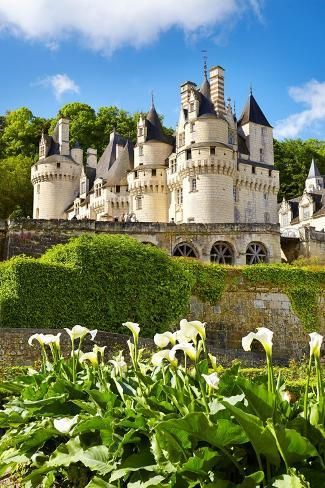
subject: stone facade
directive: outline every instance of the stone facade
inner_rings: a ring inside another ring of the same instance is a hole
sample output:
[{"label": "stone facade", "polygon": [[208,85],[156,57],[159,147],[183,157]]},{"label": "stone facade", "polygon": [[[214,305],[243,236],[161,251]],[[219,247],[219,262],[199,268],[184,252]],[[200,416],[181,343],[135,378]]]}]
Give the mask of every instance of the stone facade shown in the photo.
[{"label": "stone facade", "polygon": [[[241,116],[238,121],[229,99],[226,105],[224,98],[224,70],[219,66],[211,68],[209,78],[206,65],[203,83],[199,87],[193,81],[182,84],[180,88],[180,115],[174,136],[166,135],[153,102],[148,114],[140,117],[137,127],[137,138],[135,148],[132,142],[113,132],[108,145],[98,162],[96,150],[88,147],[86,162],[79,146],[69,147],[69,119],[60,119],[52,137],[42,134],[39,150],[39,160],[32,168],[32,182],[34,186],[34,219],[55,219],[136,222],[150,222],[184,224],[277,224],[277,196],[279,185],[279,173],[274,167],[272,128],[251,93]],[[220,239],[231,242],[233,238],[224,227]],[[266,261],[266,249],[262,248],[259,254],[259,261]],[[265,239],[260,236],[259,241],[267,246],[269,238],[266,234]],[[224,263],[222,257],[216,255],[216,262]]]},{"label": "stone facade", "polygon": [[67,242],[70,238],[87,233],[127,234],[141,242],[154,245],[166,250],[169,255],[182,255],[183,252],[208,262],[213,261],[221,245],[226,246],[231,254],[228,259],[235,264],[245,264],[251,257],[246,255],[247,250],[252,243],[261,244],[266,253],[266,260],[271,263],[280,262],[279,227],[275,224],[184,224],[180,225],[170,224],[105,222],[81,220],[64,221],[48,220],[33,220],[25,219],[20,221],[10,223],[6,231],[5,254],[5,259],[22,254],[37,257],[43,254],[45,250],[57,244]]}]

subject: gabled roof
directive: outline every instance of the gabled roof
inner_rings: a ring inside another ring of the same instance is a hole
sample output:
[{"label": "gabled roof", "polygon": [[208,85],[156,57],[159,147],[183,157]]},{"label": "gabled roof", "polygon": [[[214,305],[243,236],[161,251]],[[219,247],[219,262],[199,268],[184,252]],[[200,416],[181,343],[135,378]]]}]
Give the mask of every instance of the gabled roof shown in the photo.
[{"label": "gabled roof", "polygon": [[258,104],[252,94],[250,94],[241,116],[238,123],[239,126],[245,125],[246,123],[251,122],[261,125],[265,126],[272,127],[269,123]]},{"label": "gabled roof", "polygon": [[147,129],[147,133],[146,140],[154,140],[168,144],[173,145],[174,141],[174,137],[167,136],[164,134],[162,125],[158,114],[155,107],[153,103],[146,117],[146,121],[145,121]]},{"label": "gabled roof", "polygon": [[321,176],[320,172],[313,158],[311,164],[307,178],[307,179],[312,178],[322,177]]}]

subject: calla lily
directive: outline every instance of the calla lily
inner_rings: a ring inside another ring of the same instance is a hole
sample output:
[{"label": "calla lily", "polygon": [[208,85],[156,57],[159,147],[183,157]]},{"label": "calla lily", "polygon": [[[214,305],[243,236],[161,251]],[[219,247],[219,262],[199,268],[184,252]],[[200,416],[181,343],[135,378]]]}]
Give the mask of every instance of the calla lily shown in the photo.
[{"label": "calla lily", "polygon": [[123,374],[123,372],[127,371],[127,364],[125,361],[123,356],[120,356],[122,357],[118,360],[109,360],[110,363],[114,366],[115,372],[116,374],[121,375]]},{"label": "calla lily", "polygon": [[217,373],[215,372],[209,375],[203,374],[202,375],[209,387],[214,388],[212,389],[217,389],[220,381],[220,379]]},{"label": "calla lily", "polygon": [[98,364],[98,354],[93,351],[92,352],[88,352],[81,355],[79,360],[82,362],[89,361],[92,365],[97,366]]},{"label": "calla lily", "polygon": [[205,326],[206,324],[199,321],[191,321],[187,323],[196,329],[202,340],[205,340],[206,338],[206,333]]},{"label": "calla lily", "polygon": [[139,324],[131,322],[125,322],[127,323],[123,323],[122,325],[128,328],[132,333],[135,338],[138,338],[140,330],[140,328]]},{"label": "calla lily", "polygon": [[273,332],[267,328],[263,327],[257,329],[256,333],[251,332],[246,336],[242,338],[242,346],[245,351],[251,351],[251,344],[254,339],[258,340],[262,345],[266,352],[268,356],[272,356],[272,344]]},{"label": "calla lily", "polygon": [[174,346],[171,351],[171,353],[175,356],[176,351],[178,350],[182,350],[192,361],[196,361],[197,356],[197,352],[193,345],[188,343],[182,343],[184,344],[179,344]]},{"label": "calla lily", "polygon": [[174,334],[168,331],[165,332],[160,334],[159,333],[155,334],[154,339],[155,344],[159,347],[161,348],[165,348],[170,342],[174,346],[176,342]]},{"label": "calla lily", "polygon": [[210,353],[209,352],[208,356],[210,360],[212,368],[216,371],[217,369],[217,358],[213,355]]},{"label": "calla lily", "polygon": [[61,333],[56,334],[58,335],[48,334],[44,334],[40,333],[42,334],[35,334],[30,337],[28,341],[28,343],[31,347],[33,345],[34,339],[38,341],[40,345],[46,345],[55,344],[59,346],[60,344],[60,339]]},{"label": "calla lily", "polygon": [[182,335],[188,338],[188,340],[187,342],[191,341],[195,341],[198,334],[198,330],[192,323],[187,321],[186,319],[182,319],[180,322],[180,330]]},{"label": "calla lily", "polygon": [[152,359],[151,360],[153,365],[156,366],[160,366],[162,363],[164,359],[169,360],[169,358],[170,350],[165,349],[157,352],[152,355]]},{"label": "calla lily", "polygon": [[65,434],[69,433],[73,426],[77,423],[78,419],[78,416],[76,416],[72,418],[66,418],[56,419],[55,418],[53,423],[56,430],[63,434]]},{"label": "calla lily", "polygon": [[96,344],[95,344],[93,348],[93,352],[98,355],[98,353],[101,357],[103,359],[105,351],[105,350],[107,346],[103,346],[101,347]]},{"label": "calla lily", "polygon": [[69,335],[72,342],[77,339],[83,340],[82,339],[88,334],[90,334],[92,342],[94,340],[97,333],[97,329],[93,330],[89,330],[89,329],[80,325],[76,325],[71,329],[65,328],[65,330],[68,334]]},{"label": "calla lily", "polygon": [[309,343],[310,347],[310,356],[315,356],[316,358],[320,358],[320,352],[323,340],[323,336],[316,332],[314,332],[309,334],[310,338],[311,339]]}]

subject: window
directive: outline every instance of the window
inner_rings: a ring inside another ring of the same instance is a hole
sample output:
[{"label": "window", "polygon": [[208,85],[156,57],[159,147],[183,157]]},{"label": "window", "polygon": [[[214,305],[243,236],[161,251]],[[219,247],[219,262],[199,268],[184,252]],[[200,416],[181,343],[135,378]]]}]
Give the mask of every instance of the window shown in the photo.
[{"label": "window", "polygon": [[190,187],[192,192],[195,191],[197,191],[197,182],[196,178],[192,178],[190,183]]},{"label": "window", "polygon": [[156,169],[152,169],[152,176],[156,176]]},{"label": "window", "polygon": [[142,208],[142,198],[143,197],[139,196],[137,197],[136,198],[136,210],[141,210]]},{"label": "window", "polygon": [[272,170],[269,170],[269,177],[272,177]]},{"label": "window", "polygon": [[141,126],[138,131],[138,136],[141,137],[143,136],[143,129]]},{"label": "window", "polygon": [[60,163],[58,161],[57,166],[57,168],[60,168]]},{"label": "window", "polygon": [[197,255],[193,247],[190,245],[186,243],[181,243],[177,245],[176,246],[173,251],[173,256],[179,256],[188,257],[197,258]]},{"label": "window", "polygon": [[232,145],[235,143],[235,137],[234,132],[233,130],[229,128],[228,131],[228,143]]},{"label": "window", "polygon": [[282,214],[282,225],[284,226],[288,226],[289,221],[288,216],[288,214],[284,214],[283,216]]},{"label": "window", "polygon": [[171,163],[171,173],[175,173],[177,170],[177,165],[176,160],[172,160]]},{"label": "window", "polygon": [[37,184],[37,194],[40,194],[40,184]]},{"label": "window", "polygon": [[41,157],[45,156],[45,146],[42,144],[40,147],[39,152],[39,156]]},{"label": "window", "polygon": [[179,136],[179,145],[180,147],[184,145],[185,143],[185,133],[180,133]]},{"label": "window", "polygon": [[256,169],[253,165],[252,167],[252,174],[255,174],[256,173]]},{"label": "window", "polygon": [[100,197],[101,196],[101,192],[102,188],[101,187],[101,183],[99,183],[95,185],[95,195],[96,197]]},{"label": "window", "polygon": [[263,193],[263,196],[264,200],[268,200],[268,194],[267,193]]},{"label": "window", "polygon": [[266,127],[262,127],[261,130],[262,137],[266,136],[267,132],[267,131]]},{"label": "window", "polygon": [[217,242],[213,245],[211,250],[210,257],[211,262],[218,264],[226,264],[230,265],[234,263],[234,255],[232,247],[226,242],[218,241],[220,242]]},{"label": "window", "polygon": [[120,187],[118,184],[116,187],[116,193],[120,193]]},{"label": "window", "polygon": [[83,181],[81,183],[81,194],[85,193],[86,191],[86,183],[87,182]]},{"label": "window", "polygon": [[255,264],[264,263],[262,262],[267,262],[267,252],[265,246],[257,242],[251,242],[248,246],[246,250],[246,264],[250,265]]},{"label": "window", "polygon": [[194,123],[190,123],[190,132],[192,133],[194,130],[195,124]]},{"label": "window", "polygon": [[309,207],[303,207],[303,219],[307,219],[310,218],[310,211]]},{"label": "window", "polygon": [[270,216],[269,212],[265,212],[264,215],[264,221],[265,223],[269,223],[270,221]]},{"label": "window", "polygon": [[138,177],[138,172],[136,171],[135,170],[134,175],[135,179],[139,178]]},{"label": "window", "polygon": [[210,155],[215,155],[215,147],[210,147]]},{"label": "window", "polygon": [[195,107],[194,102],[191,102],[190,105],[190,112],[194,111]]},{"label": "window", "polygon": [[233,196],[234,202],[238,202],[239,201],[239,197],[238,188],[235,186],[233,186]]},{"label": "window", "polygon": [[260,162],[263,162],[264,160],[264,155],[263,148],[260,148]]},{"label": "window", "polygon": [[143,156],[143,145],[139,145],[139,156]]},{"label": "window", "polygon": [[181,188],[179,189],[177,189],[176,196],[176,201],[178,205],[184,204],[183,203],[183,189]]},{"label": "window", "polygon": [[186,160],[190,160],[192,158],[191,149],[187,150],[186,151]]}]

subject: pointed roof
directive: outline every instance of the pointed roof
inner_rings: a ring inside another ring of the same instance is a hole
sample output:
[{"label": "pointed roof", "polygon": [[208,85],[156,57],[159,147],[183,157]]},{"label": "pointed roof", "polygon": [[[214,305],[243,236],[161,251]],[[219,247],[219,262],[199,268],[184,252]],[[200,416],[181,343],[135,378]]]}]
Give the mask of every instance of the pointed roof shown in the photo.
[{"label": "pointed roof", "polygon": [[116,152],[117,154],[116,147],[118,145],[125,146],[127,140],[118,134],[114,130],[110,137],[110,141],[101,157],[98,162],[96,169],[96,178],[100,178],[107,179],[107,174],[109,170],[115,161],[116,159]]},{"label": "pointed roof", "polygon": [[110,168],[108,172],[106,177],[107,181],[106,186],[115,186],[119,185],[123,186],[127,186],[127,172],[133,169],[133,144],[128,140],[115,161]]},{"label": "pointed roof", "polygon": [[251,92],[238,123],[239,126],[245,125],[246,123],[251,122],[261,125],[265,126],[272,127],[266,118],[258,104],[255,99]]},{"label": "pointed roof", "polygon": [[199,91],[200,97],[200,101],[199,116],[206,115],[210,114],[215,115],[215,112],[213,104],[211,100],[210,85],[210,84],[206,77],[205,79],[201,86]]},{"label": "pointed roof", "polygon": [[314,158],[312,158],[312,160],[311,164],[307,178],[307,179],[321,177],[320,171],[319,170],[314,160]]},{"label": "pointed roof", "polygon": [[156,110],[153,101],[152,105],[146,117],[146,121],[147,133],[146,140],[154,140],[172,145],[173,143],[172,139],[164,134],[162,125],[158,114]]}]

